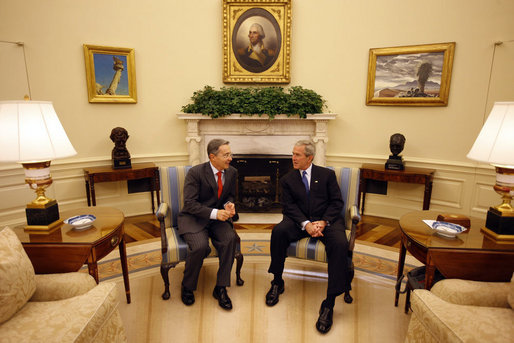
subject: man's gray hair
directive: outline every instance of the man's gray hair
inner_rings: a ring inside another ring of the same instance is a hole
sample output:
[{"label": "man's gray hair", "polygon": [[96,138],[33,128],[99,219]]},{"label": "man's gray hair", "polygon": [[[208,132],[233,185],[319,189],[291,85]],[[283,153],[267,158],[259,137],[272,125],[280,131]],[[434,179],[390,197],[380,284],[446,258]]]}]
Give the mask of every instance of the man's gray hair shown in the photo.
[{"label": "man's gray hair", "polygon": [[264,31],[262,26],[260,24],[256,23],[255,23],[251,25],[249,30],[250,30],[251,32],[252,28],[256,28],[256,30],[262,40],[263,38],[264,40],[265,36]]},{"label": "man's gray hair", "polygon": [[310,140],[300,140],[295,143],[295,146],[305,146],[305,152],[306,156],[315,156],[316,150],[314,143]]},{"label": "man's gray hair", "polygon": [[220,146],[224,145],[228,145],[230,142],[226,140],[222,139],[213,139],[208,143],[207,148],[207,152],[208,156],[211,154],[217,155],[219,151]]}]

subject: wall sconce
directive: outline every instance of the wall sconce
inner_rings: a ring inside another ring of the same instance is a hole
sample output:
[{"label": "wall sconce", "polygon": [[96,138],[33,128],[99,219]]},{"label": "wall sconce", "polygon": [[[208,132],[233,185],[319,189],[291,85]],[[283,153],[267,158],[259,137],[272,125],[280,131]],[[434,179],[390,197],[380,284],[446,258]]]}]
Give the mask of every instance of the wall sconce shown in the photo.
[{"label": "wall sconce", "polygon": [[33,230],[48,231],[60,225],[62,221],[59,217],[59,212],[56,200],[50,199],[45,196],[45,189],[52,184],[52,180],[49,169],[51,160],[73,156],[76,152],[69,140],[62,126],[54,109],[52,102],[23,100],[19,101],[0,101],[0,162],[20,162],[25,169],[25,181],[37,194],[36,199],[27,205],[26,211],[27,223],[26,230]]},{"label": "wall sconce", "polygon": [[482,229],[485,234],[496,240],[514,240],[514,210],[511,204],[512,197],[514,196],[514,102],[496,102],[493,107],[490,114],[470,151],[467,156],[470,159],[491,164],[496,168],[496,183],[493,189],[502,196],[502,203],[489,209],[487,213],[486,227]]}]

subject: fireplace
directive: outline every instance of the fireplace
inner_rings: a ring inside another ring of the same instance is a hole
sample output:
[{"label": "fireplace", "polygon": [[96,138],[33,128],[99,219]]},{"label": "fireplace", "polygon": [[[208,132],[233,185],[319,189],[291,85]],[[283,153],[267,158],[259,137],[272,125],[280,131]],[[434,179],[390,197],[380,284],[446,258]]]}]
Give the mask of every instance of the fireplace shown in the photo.
[{"label": "fireplace", "polygon": [[194,165],[207,161],[206,147],[208,142],[214,138],[223,138],[230,141],[231,150],[235,157],[231,164],[239,170],[239,176],[237,192],[237,204],[238,212],[248,213],[253,212],[260,213],[281,212],[280,197],[278,182],[281,176],[292,168],[291,155],[294,143],[301,139],[311,139],[316,146],[316,153],[313,163],[325,167],[326,157],[326,145],[328,141],[328,122],[336,118],[335,113],[308,114],[307,118],[291,117],[281,114],[271,120],[266,116],[251,116],[236,114],[216,119],[199,114],[180,113],[176,116],[186,122],[186,141],[189,153],[189,164]]},{"label": "fireplace", "polygon": [[280,202],[281,197],[279,183],[280,178],[288,172],[292,167],[291,158],[287,156],[253,155],[235,155],[231,165],[238,169],[238,177],[236,193],[236,206],[238,212],[247,213],[263,212],[280,213],[282,208]]},{"label": "fireplace", "polygon": [[195,165],[208,160],[206,152],[207,143],[214,138],[223,138],[230,141],[232,153],[236,155],[277,155],[290,156],[295,142],[301,139],[310,139],[316,144],[316,155],[314,159],[314,163],[321,166],[325,166],[326,143],[328,142],[328,122],[336,118],[336,114],[329,113],[321,114],[308,114],[307,118],[289,117],[285,115],[277,115],[272,121],[266,116],[247,116],[239,114],[235,114],[225,117],[213,119],[211,117],[198,114],[189,114],[180,113],[177,118],[186,121],[186,141],[189,153],[189,164]]}]

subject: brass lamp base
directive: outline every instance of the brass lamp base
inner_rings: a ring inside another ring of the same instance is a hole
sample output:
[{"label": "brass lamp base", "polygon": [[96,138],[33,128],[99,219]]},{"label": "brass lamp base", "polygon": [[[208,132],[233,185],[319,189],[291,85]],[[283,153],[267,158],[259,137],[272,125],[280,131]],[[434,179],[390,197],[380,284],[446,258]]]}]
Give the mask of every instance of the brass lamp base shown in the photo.
[{"label": "brass lamp base", "polygon": [[481,228],[481,232],[486,236],[490,238],[498,243],[505,243],[514,244],[514,235],[504,235],[498,234],[495,232],[491,230],[486,227],[482,227],[484,228]]},{"label": "brass lamp base", "polygon": [[25,231],[50,231],[56,227],[62,224],[63,221],[59,218],[59,211],[57,202],[55,200],[52,200],[43,206],[32,207],[30,203],[26,209],[27,226],[25,226]]}]

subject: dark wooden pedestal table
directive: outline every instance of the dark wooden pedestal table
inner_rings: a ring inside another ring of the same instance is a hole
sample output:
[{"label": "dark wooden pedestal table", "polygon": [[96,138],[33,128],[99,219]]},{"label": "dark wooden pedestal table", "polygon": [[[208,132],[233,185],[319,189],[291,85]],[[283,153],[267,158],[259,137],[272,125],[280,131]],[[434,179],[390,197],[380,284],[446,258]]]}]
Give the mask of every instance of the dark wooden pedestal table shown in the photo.
[{"label": "dark wooden pedestal table", "polygon": [[160,202],[159,194],[160,188],[160,184],[158,167],[153,163],[135,163],[131,168],[121,169],[114,169],[109,166],[88,168],[84,168],[84,172],[86,191],[88,206],[96,206],[96,200],[95,185],[96,183],[129,180],[133,180],[147,178],[151,178],[152,182],[151,181],[152,188],[151,189],[152,213],[155,213],[154,198],[154,191],[156,192],[157,206],[159,206]]},{"label": "dark wooden pedestal table", "polygon": [[99,283],[98,267],[97,262],[108,254],[118,246],[126,294],[127,303],[131,303],[125,240],[124,241],[124,216],[122,212],[114,208],[106,207],[86,207],[63,212],[59,215],[64,219],[77,215],[86,214],[92,214],[96,216],[96,220],[91,227],[83,230],[76,230],[71,225],[63,224],[49,233],[25,231],[23,225],[14,229],[33,265],[36,273],[40,274],[74,272],[79,270],[87,262],[89,273]]},{"label": "dark wooden pedestal table", "polygon": [[[363,164],[360,169],[360,182],[359,189],[358,204],[361,205],[361,214],[364,214],[365,200],[367,189],[367,180],[387,181],[396,182],[409,183],[424,184],[425,186],[422,209],[427,210],[429,209],[432,190],[433,177],[436,170],[431,169],[410,167],[405,167],[405,170],[391,170],[385,169],[385,165],[375,164]],[[362,205],[361,202],[361,194],[362,196]]]}]

